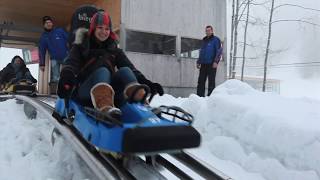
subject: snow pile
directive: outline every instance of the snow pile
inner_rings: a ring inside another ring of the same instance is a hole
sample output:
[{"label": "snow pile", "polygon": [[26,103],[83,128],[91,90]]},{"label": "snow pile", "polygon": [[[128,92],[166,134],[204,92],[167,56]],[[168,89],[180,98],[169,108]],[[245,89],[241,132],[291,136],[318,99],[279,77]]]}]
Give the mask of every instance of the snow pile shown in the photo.
[{"label": "snow pile", "polygon": [[[156,96],[152,102],[152,106],[167,105],[178,105],[195,116],[194,126],[202,133],[202,144],[200,148],[189,150],[193,154],[227,175],[236,180],[282,180],[286,179],[295,180],[320,180],[320,101],[307,98],[287,98],[275,94],[258,92],[246,84],[236,80],[230,80],[215,89],[211,96],[202,98],[192,94],[189,98],[175,98],[169,95]],[[23,105],[17,103],[12,99],[0,103],[0,179],[32,179],[36,180],[49,179],[59,180],[64,179],[96,179],[63,138],[57,138],[52,147],[51,140],[51,134],[53,127],[40,113],[35,120],[27,119],[23,111]]]},{"label": "snow pile", "polygon": [[[234,179],[257,179],[261,178],[269,180],[281,180],[285,179],[296,180],[315,180],[320,179],[320,158],[319,154],[320,150],[320,101],[304,98],[296,99],[283,97],[275,94],[258,92],[248,85],[237,80],[230,80],[216,88],[210,97],[201,98],[196,95],[192,95],[188,98],[177,98],[167,95],[161,97],[157,96],[151,104],[157,106],[161,104],[170,105],[178,105],[194,115],[195,119],[194,126],[201,132],[203,140],[201,148],[190,151],[202,158]],[[255,174],[244,174],[243,171],[249,172]],[[262,176],[253,177],[258,174]]]},{"label": "snow pile", "polygon": [[0,175],[0,179],[17,179],[15,180],[26,179],[41,180],[48,179],[55,180],[70,179],[68,180],[94,179],[88,169],[63,138],[56,138],[53,146],[51,143],[51,133],[54,127],[38,113],[37,119],[27,119],[23,111],[23,104],[17,104],[15,100],[11,99],[0,103]]}]

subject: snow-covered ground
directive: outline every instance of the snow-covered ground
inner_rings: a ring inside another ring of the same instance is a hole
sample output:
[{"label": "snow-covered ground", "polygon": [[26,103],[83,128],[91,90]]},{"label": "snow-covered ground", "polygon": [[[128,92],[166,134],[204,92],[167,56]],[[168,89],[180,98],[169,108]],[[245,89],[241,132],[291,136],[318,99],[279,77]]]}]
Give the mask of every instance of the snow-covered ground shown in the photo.
[{"label": "snow-covered ground", "polygon": [[193,114],[195,118],[194,126],[201,132],[203,138],[201,148],[192,150],[191,152],[234,179],[253,180],[261,179],[272,180],[320,180],[320,158],[319,154],[320,150],[320,101],[307,98],[290,98],[284,97],[274,94],[258,92],[246,84],[236,80],[230,80],[216,88],[210,97],[202,98],[195,95],[190,95],[189,98],[175,98],[169,95],[161,97],[157,96],[151,104],[155,106],[163,104],[166,105],[176,105],[181,107]]},{"label": "snow-covered ground", "polygon": [[71,148],[63,138],[56,138],[53,146],[51,142],[51,134],[53,127],[50,123],[39,114],[36,119],[27,119],[23,111],[23,104],[17,104],[15,100],[11,99],[0,103],[0,179],[3,180],[64,180],[76,180],[93,179],[93,176],[87,167]]},{"label": "snow-covered ground", "polygon": [[[236,180],[320,180],[320,101],[308,98],[290,98],[268,93],[262,93],[255,90],[246,84],[236,80],[230,80],[215,89],[210,97],[202,98],[191,94],[189,98],[175,98],[169,95],[156,96],[152,102],[153,106],[164,105],[178,105],[194,115],[195,119],[194,125],[202,135],[202,143],[200,148],[189,150],[189,152]],[[94,179],[88,169],[62,138],[57,138],[53,147],[50,142],[52,127],[41,115],[33,120],[27,119],[23,112],[23,105],[17,104],[15,100],[8,100],[0,103],[0,179],[87,179]]]}]

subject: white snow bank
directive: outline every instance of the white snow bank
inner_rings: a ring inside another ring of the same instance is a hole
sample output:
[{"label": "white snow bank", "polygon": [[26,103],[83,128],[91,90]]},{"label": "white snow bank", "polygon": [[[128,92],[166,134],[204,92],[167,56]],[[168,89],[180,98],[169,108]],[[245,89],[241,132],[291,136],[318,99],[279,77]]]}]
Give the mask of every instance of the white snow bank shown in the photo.
[{"label": "white snow bank", "polygon": [[[319,154],[320,150],[320,101],[306,98],[295,99],[283,97],[275,94],[258,92],[248,85],[237,80],[230,80],[215,89],[210,97],[201,98],[196,95],[192,95],[188,98],[175,98],[169,95],[161,97],[156,96],[151,105],[157,106],[162,104],[167,105],[178,105],[194,115],[195,119],[194,126],[201,132],[203,140],[200,150],[209,149],[211,155],[222,160],[230,161],[242,167],[245,171],[259,174],[264,178],[268,180],[281,180],[285,179],[296,180],[313,180],[320,179],[320,158]],[[223,165],[213,162],[209,162],[215,167],[221,170],[227,170],[226,174],[230,176],[234,179],[258,179],[247,176],[235,169],[227,168]],[[200,153],[196,153],[199,157],[204,156],[203,159],[209,159],[206,154]],[[233,173],[236,171],[240,173]]]},{"label": "white snow bank", "polygon": [[53,147],[51,143],[51,133],[54,127],[45,119],[39,113],[37,119],[30,120],[25,117],[22,104],[16,104],[16,101],[11,99],[0,103],[0,179],[8,179],[20,180],[24,179],[41,180],[49,179],[52,180],[59,180],[68,179],[73,180],[90,179],[94,179],[94,178],[89,170],[67,143],[63,138],[57,138]]}]

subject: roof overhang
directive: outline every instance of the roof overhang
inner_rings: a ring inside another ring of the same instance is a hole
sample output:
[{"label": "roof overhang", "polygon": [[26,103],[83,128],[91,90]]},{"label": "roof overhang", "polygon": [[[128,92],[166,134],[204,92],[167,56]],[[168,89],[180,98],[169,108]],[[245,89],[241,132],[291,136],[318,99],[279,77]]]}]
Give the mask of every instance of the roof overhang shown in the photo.
[{"label": "roof overhang", "polygon": [[55,0],[30,0],[26,1],[14,0],[0,0],[0,46],[5,47],[22,48],[26,48],[30,49],[36,47],[40,36],[43,31],[42,21],[42,17],[46,15],[52,16],[54,20],[54,25],[68,29],[68,25],[70,24],[71,17],[75,9],[80,6],[86,4],[93,4],[108,11],[113,19],[114,28],[119,28],[120,20],[120,8],[121,4],[120,0],[63,0],[59,1]]}]

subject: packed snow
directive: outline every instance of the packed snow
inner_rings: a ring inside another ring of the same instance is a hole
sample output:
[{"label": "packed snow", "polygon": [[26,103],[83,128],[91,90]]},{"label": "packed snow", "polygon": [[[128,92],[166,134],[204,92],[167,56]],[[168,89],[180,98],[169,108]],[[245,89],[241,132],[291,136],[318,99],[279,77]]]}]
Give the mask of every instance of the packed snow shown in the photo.
[{"label": "packed snow", "polygon": [[[188,152],[235,180],[282,180],[286,179],[295,180],[320,180],[320,174],[320,101],[309,98],[291,98],[269,93],[263,93],[255,90],[248,85],[236,80],[229,80],[215,89],[210,97],[201,98],[193,94],[186,98],[178,98],[168,95],[153,97],[152,106],[165,105],[178,105],[195,116],[194,125],[202,135],[202,143],[200,148],[188,150]],[[51,142],[51,134],[53,127],[45,118],[38,114],[37,118],[32,120],[25,117],[22,104],[17,104],[15,99],[0,102],[0,179],[96,179],[63,138],[57,137],[53,146]]]},{"label": "packed snow", "polygon": [[54,127],[50,124],[48,120],[43,117],[38,113],[37,119],[27,119],[24,113],[24,104],[17,104],[17,100],[11,99],[6,101],[0,102],[0,180],[21,180],[25,179],[40,180],[62,180],[66,179],[73,180],[92,179],[94,178],[90,171],[82,161],[71,148],[65,140],[61,137],[56,136],[54,144],[51,141],[51,135]]},{"label": "packed snow", "polygon": [[162,105],[175,105],[181,107],[194,115],[195,119],[194,126],[199,130],[202,135],[202,143],[201,148],[190,151],[202,159],[232,178],[246,180],[251,179],[282,180],[286,179],[295,180],[320,180],[320,172],[320,101],[307,98],[290,98],[270,93],[263,93],[255,90],[248,85],[237,80],[229,80],[215,89],[210,97],[201,98],[196,95],[190,95],[189,98],[175,98],[169,95],[161,97],[157,96],[151,104],[155,106]]}]

